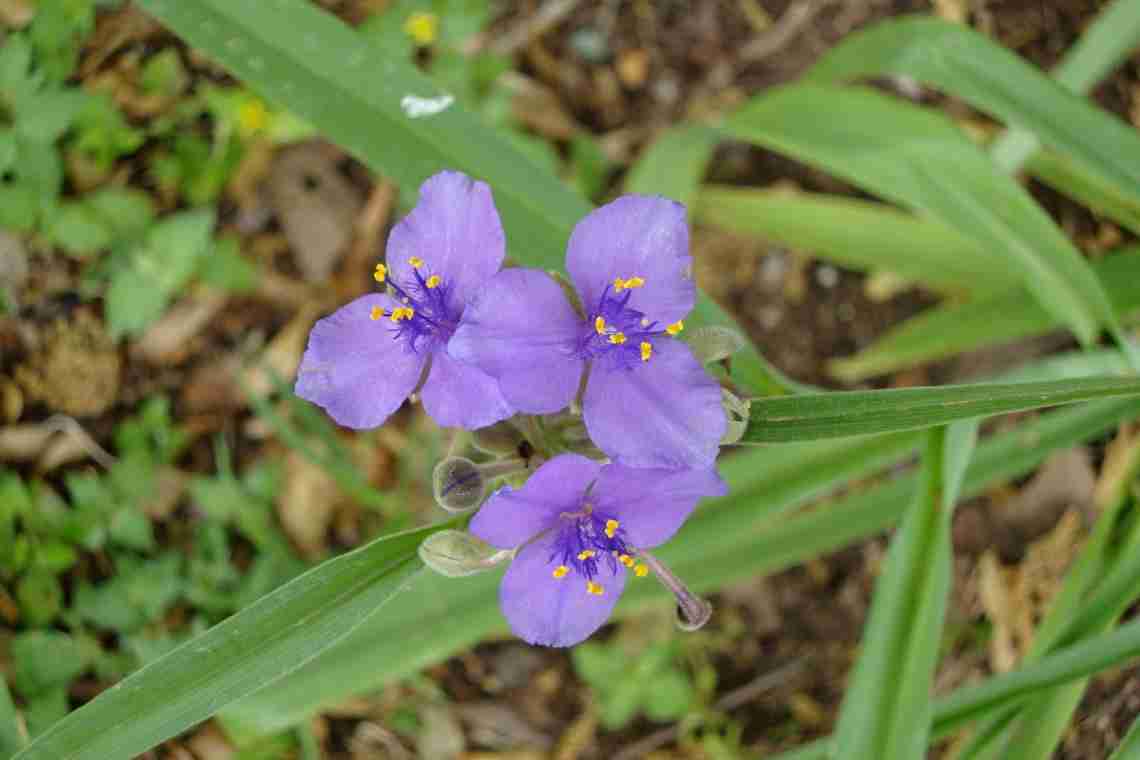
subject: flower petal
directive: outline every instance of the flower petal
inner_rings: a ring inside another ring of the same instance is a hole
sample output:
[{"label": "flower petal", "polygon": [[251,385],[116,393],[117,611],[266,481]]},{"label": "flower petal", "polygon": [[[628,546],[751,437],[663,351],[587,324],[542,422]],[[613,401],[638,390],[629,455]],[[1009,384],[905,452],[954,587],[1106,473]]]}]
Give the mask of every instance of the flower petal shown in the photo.
[{"label": "flower petal", "polygon": [[447,291],[449,304],[458,312],[475,294],[481,285],[500,269],[505,253],[504,232],[488,185],[455,171],[442,171],[428,178],[420,187],[418,202],[411,212],[392,229],[388,242],[386,259],[390,277],[398,284],[406,288],[416,289],[415,269],[409,261],[414,257],[424,261],[420,273],[425,279],[438,274]]},{"label": "flower petal", "polygon": [[607,621],[625,586],[626,569],[616,562],[600,562],[593,581],[601,587],[601,594],[588,593],[585,578],[573,572],[557,579],[551,574],[558,563],[552,560],[553,538],[548,536],[522,548],[504,575],[500,589],[500,602],[502,611],[514,633],[531,644],[558,647],[572,646],[586,639]]},{"label": "flower petal", "polygon": [[673,469],[635,468],[612,464],[603,467],[593,492],[597,494],[598,510],[618,520],[628,543],[640,549],[650,549],[663,543],[673,536],[692,512],[701,498],[727,495],[727,487],[714,468]]},{"label": "flower petal", "polygon": [[589,435],[596,445],[617,462],[634,467],[711,467],[727,425],[719,385],[693,356],[688,346],[676,339],[658,337],[655,341],[651,360],[628,365],[597,362],[592,369],[583,399],[583,416]]},{"label": "flower petal", "polygon": [[689,231],[683,205],[662,197],[626,195],[591,212],[575,227],[568,243],[566,261],[567,269],[588,313],[595,308],[607,286],[612,287],[615,278],[628,279],[636,276],[644,280],[644,284],[632,290],[628,306],[642,312],[662,327],[687,317],[695,302],[696,287],[691,275],[692,261],[689,251]]},{"label": "flower petal", "polygon": [[373,308],[392,308],[400,305],[392,298],[379,294],[370,294],[357,299],[317,322],[312,329],[298,372],[295,388],[297,395],[324,408],[337,423],[350,428],[363,429],[379,426],[399,407],[418,384],[426,357],[409,350],[406,341],[397,339],[388,320],[371,320],[370,315]]},{"label": "flower petal", "polygon": [[446,427],[460,427],[471,430],[487,426],[511,416],[514,412],[503,396],[496,380],[472,365],[455,360],[442,348],[433,352],[432,365],[422,391],[423,405],[428,414],[440,425]]},{"label": "flower petal", "polygon": [[493,277],[464,313],[460,324],[448,345],[450,356],[478,367],[498,380],[505,398],[517,410],[530,414],[553,413],[567,406],[577,391],[584,362],[574,354],[583,326],[558,284],[546,273],[532,269],[507,269]]},{"label": "flower petal", "polygon": [[602,464],[576,454],[562,454],[541,465],[520,490],[503,487],[488,499],[471,520],[469,528],[473,534],[499,548],[512,549],[528,541],[547,529],[555,526],[561,512],[577,510],[587,487],[598,477]]}]

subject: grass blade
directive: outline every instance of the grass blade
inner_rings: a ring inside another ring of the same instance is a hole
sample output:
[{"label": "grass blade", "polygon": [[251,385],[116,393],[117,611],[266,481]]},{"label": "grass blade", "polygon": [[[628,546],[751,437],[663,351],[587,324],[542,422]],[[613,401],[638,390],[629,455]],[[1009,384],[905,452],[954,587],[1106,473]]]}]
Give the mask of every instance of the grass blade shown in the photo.
[{"label": "grass blade", "polygon": [[967,385],[807,394],[792,397],[757,399],[752,402],[750,421],[741,443],[775,443],[919,429],[959,420],[1108,397],[1140,395],[1140,379],[1107,377],[1045,382],[1001,384],[988,383]]},{"label": "grass blade", "polygon": [[127,760],[205,719],[232,702],[299,668],[376,614],[420,565],[416,551],[422,539],[448,523],[380,538],[363,547],[319,565],[135,673],[49,728],[16,756],[17,760]]},{"label": "grass blade", "polygon": [[685,124],[668,129],[657,136],[639,158],[626,177],[624,188],[626,192],[654,195],[664,195],[679,201],[692,208],[709,161],[720,137],[716,131],[700,124]]},{"label": "grass blade", "polygon": [[862,636],[863,644],[843,701],[835,739],[835,754],[845,758],[878,760],[905,759],[923,756],[928,742],[932,716],[930,693],[938,655],[951,579],[951,517],[977,434],[977,423],[965,422],[929,431],[917,496],[892,540],[883,572],[877,580],[869,617]]},{"label": "grass blade", "polygon": [[695,221],[736,232],[755,235],[858,270],[886,270],[945,292],[974,295],[1012,288],[1020,284],[1020,277],[999,259],[986,256],[976,242],[941,223],[901,212],[891,206],[844,197],[779,190],[763,190],[706,185],[701,191],[694,213]]},{"label": "grass blade", "polygon": [[[1000,257],[1024,278],[1023,282],[1047,311],[1071,329],[1086,346],[1091,343],[1103,326],[1117,337],[1121,332],[1106,295],[1086,262],[1048,216],[1014,180],[996,171],[988,157],[943,116],[869,90],[818,85],[796,85],[776,89],[754,99],[726,120],[725,128],[732,136],[788,154],[825,169],[879,195],[972,236],[989,256]],[[842,120],[834,118],[836,112],[845,114]]]},{"label": "grass blade", "polygon": [[1042,142],[1082,167],[1082,173],[1098,176],[1122,194],[1140,201],[1140,135],[1115,117],[1095,107],[1007,49],[965,25],[932,18],[915,17],[880,23],[849,37],[826,53],[807,75],[813,80],[822,82],[859,77],[892,75],[909,76],[964,100],[1007,124],[1034,133]]},{"label": "grass blade", "polygon": [[[410,63],[385,54],[337,18],[305,0],[236,3],[229,0],[140,0],[139,5],[193,46],[209,55],[261,94],[298,115],[378,172],[404,187],[413,187],[443,168],[460,169],[491,184],[512,251],[524,265],[548,269],[561,269],[565,243],[574,224],[591,209],[587,202],[551,174],[533,164],[504,137],[455,102],[433,116],[411,117],[402,104],[405,98],[438,98],[448,94]],[[734,377],[752,392],[763,395],[790,392],[796,386],[777,373],[750,344],[734,361]],[[728,315],[702,294],[689,324],[734,324]]]},{"label": "grass blade", "polygon": [[[832,360],[828,366],[832,376],[847,382],[855,382],[922,363],[948,358],[958,354],[1047,333],[1060,327],[1060,322],[1019,289],[962,304],[945,304],[928,310],[894,327],[867,348],[849,357]],[[1140,247],[1134,246],[1093,263],[1093,268],[1121,319],[1127,323],[1140,317]]]}]

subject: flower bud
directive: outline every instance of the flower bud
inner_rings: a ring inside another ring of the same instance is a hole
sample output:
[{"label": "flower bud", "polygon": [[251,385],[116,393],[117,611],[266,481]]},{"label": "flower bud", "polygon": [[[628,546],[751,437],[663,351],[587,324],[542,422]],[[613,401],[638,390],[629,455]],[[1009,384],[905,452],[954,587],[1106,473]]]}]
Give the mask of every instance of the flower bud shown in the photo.
[{"label": "flower bud", "polygon": [[674,595],[676,602],[676,624],[682,630],[688,632],[696,631],[702,627],[710,620],[713,611],[711,603],[692,592],[682,580],[677,576],[659,559],[648,552],[640,551],[639,557],[661,583]]},{"label": "flower bud", "polygon": [[496,565],[510,556],[510,550],[499,550],[465,531],[453,530],[442,530],[427,537],[420,545],[418,551],[420,559],[432,570],[446,577],[464,577],[493,569]]},{"label": "flower bud", "polygon": [[510,420],[506,420],[471,432],[471,440],[474,446],[485,453],[496,455],[518,455],[525,438],[514,422]]},{"label": "flower bud", "polygon": [[742,437],[746,430],[750,419],[750,401],[740,398],[730,391],[722,387],[722,404],[728,421],[726,431],[720,442],[723,446],[737,443]]},{"label": "flower bud", "polygon": [[747,342],[739,331],[723,326],[710,325],[695,329],[689,335],[687,341],[696,358],[703,364],[708,364],[721,361],[744,348]]},{"label": "flower bud", "polygon": [[450,512],[462,512],[470,510],[478,506],[482,500],[485,490],[486,480],[480,467],[467,458],[453,456],[441,460],[433,469],[433,495],[436,501],[441,507]]}]

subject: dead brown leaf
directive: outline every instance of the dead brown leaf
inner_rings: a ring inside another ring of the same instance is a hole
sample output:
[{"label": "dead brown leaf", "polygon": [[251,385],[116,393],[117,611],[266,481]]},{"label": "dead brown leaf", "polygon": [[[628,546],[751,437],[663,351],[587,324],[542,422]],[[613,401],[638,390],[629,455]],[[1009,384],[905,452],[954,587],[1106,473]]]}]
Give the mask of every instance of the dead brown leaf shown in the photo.
[{"label": "dead brown leaf", "polygon": [[339,491],[336,481],[326,471],[291,449],[285,459],[286,476],[277,501],[277,512],[283,528],[303,556],[312,559],[321,558],[327,551],[325,536],[336,511]]},{"label": "dead brown leaf", "polygon": [[191,341],[212,322],[225,306],[227,301],[227,295],[216,291],[185,297],[171,307],[162,318],[152,324],[131,348],[133,354],[154,364],[170,365],[182,362],[192,350]]},{"label": "dead brown leaf", "polygon": [[362,205],[357,191],[339,171],[337,166],[338,154],[320,142],[307,142],[284,149],[278,154],[268,179],[267,188],[270,201],[290,243],[295,261],[304,278],[311,282],[324,281],[331,275],[350,241],[354,222]]}]

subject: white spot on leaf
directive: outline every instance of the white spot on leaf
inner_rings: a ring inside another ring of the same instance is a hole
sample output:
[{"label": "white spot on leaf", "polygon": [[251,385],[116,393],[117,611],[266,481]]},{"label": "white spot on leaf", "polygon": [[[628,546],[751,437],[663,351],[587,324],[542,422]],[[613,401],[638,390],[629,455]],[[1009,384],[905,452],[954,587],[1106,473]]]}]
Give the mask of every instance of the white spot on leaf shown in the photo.
[{"label": "white spot on leaf", "polygon": [[444,111],[454,103],[454,97],[450,95],[443,95],[432,98],[424,98],[408,94],[401,99],[400,105],[406,116],[413,119],[434,116]]}]

